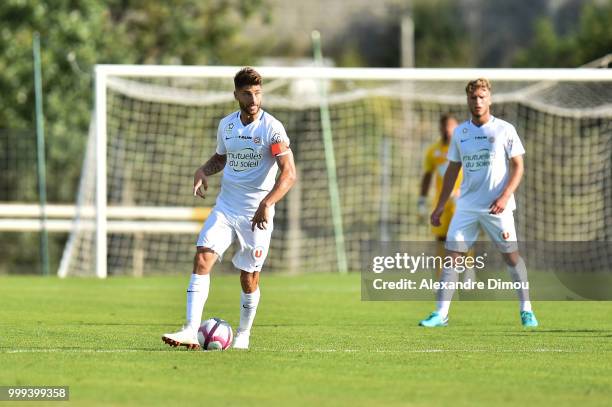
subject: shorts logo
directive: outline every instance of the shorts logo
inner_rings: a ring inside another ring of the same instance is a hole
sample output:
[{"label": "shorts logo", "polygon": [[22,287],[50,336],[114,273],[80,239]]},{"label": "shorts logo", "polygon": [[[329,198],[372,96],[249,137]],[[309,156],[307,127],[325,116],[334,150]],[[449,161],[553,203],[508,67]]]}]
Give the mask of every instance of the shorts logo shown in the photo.
[{"label": "shorts logo", "polygon": [[503,240],[508,240],[510,236],[510,233],[508,232],[501,232],[501,236]]},{"label": "shorts logo", "polygon": [[260,246],[256,246],[252,251],[252,255],[255,260],[257,260],[261,259],[264,253],[264,248]]}]

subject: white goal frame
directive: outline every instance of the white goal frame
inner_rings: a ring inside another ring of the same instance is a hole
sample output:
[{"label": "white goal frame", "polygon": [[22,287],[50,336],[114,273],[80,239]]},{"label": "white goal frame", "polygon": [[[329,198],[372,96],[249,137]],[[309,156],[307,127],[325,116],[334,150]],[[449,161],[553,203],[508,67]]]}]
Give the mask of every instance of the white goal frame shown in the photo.
[{"label": "white goal frame", "polygon": [[[374,80],[385,81],[412,80],[447,81],[466,81],[480,77],[485,77],[491,80],[516,81],[553,81],[608,82],[612,81],[612,71],[605,69],[588,68],[568,69],[505,69],[405,68],[340,68],[318,67],[255,67],[266,78],[305,79],[325,80],[330,79]],[[134,77],[163,77],[232,78],[241,67],[233,66],[170,66],[148,65],[95,65],[95,94],[96,186],[95,190],[96,266],[96,277],[107,278],[107,242],[109,210],[106,199],[107,193],[107,123],[106,119],[107,97],[107,85],[109,77],[119,76]],[[171,230],[160,229],[171,233]]]}]

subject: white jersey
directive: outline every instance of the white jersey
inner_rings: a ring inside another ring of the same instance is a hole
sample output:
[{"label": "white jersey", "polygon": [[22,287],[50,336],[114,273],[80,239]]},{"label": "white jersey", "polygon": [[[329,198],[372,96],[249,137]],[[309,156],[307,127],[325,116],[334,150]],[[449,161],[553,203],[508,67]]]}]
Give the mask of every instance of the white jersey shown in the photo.
[{"label": "white jersey", "polygon": [[[245,126],[240,119],[240,111],[232,113],[221,120],[218,128],[216,153],[227,157],[221,184],[221,190],[216,202],[216,208],[240,215],[252,215],[257,209],[261,201],[274,186],[278,169],[275,156],[283,153],[289,144],[289,140],[282,124],[270,114],[261,110],[257,119]],[[277,149],[272,153],[273,145],[283,146],[282,152]]]},{"label": "white jersey", "polygon": [[[447,155],[448,161],[462,162],[463,172],[463,179],[460,189],[460,195],[457,202],[457,211],[462,210],[488,211],[490,206],[502,193],[506,186],[509,179],[510,171],[509,159],[516,156],[523,155],[525,151],[516,131],[513,125],[503,120],[491,116],[490,120],[482,126],[477,126],[470,120],[460,124],[454,131]],[[514,196],[511,196],[505,209],[511,211],[516,208]]]}]

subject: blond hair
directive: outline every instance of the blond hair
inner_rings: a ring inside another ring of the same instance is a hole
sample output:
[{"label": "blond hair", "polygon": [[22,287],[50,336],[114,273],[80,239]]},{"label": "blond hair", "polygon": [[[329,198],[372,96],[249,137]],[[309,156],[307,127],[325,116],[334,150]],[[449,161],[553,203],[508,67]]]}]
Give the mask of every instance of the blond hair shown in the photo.
[{"label": "blond hair", "polygon": [[465,89],[466,93],[466,94],[470,94],[476,90],[476,89],[483,88],[489,91],[490,94],[492,88],[491,84],[489,80],[485,78],[479,78],[468,82]]}]

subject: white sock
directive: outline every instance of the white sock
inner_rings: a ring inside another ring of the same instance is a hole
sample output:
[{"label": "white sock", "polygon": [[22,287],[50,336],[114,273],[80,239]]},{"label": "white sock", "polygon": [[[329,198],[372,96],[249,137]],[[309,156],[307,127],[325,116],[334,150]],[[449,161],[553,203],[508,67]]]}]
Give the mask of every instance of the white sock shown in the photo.
[{"label": "white sock", "polygon": [[[436,311],[442,318],[446,318],[448,315],[451,301],[454,293],[454,289],[438,289],[437,296]],[[446,268],[446,267],[442,269],[441,282],[458,282],[458,274],[454,268]]]},{"label": "white sock", "polygon": [[210,283],[210,275],[208,274],[204,275],[192,274],[187,291],[187,299],[186,314],[187,326],[192,329],[196,330],[200,327],[203,311],[203,309],[208,296]]},{"label": "white sock", "polygon": [[473,267],[466,267],[466,270],[461,274],[463,274],[462,281],[465,282],[471,281],[475,281],[477,280],[475,271]]},{"label": "white sock", "polygon": [[257,289],[252,293],[245,293],[241,291],[240,321],[238,329],[238,332],[243,333],[250,334],[250,330],[252,326],[256,313],[258,305],[260,298],[260,291],[258,286]]},{"label": "white sock", "polygon": [[[527,273],[526,266],[521,256],[516,266],[508,266],[508,271],[514,283],[515,282],[519,282],[523,283],[528,281],[527,277]],[[517,292],[520,304],[520,311],[532,311],[531,303],[529,297],[529,291],[526,289],[517,289]]]}]

